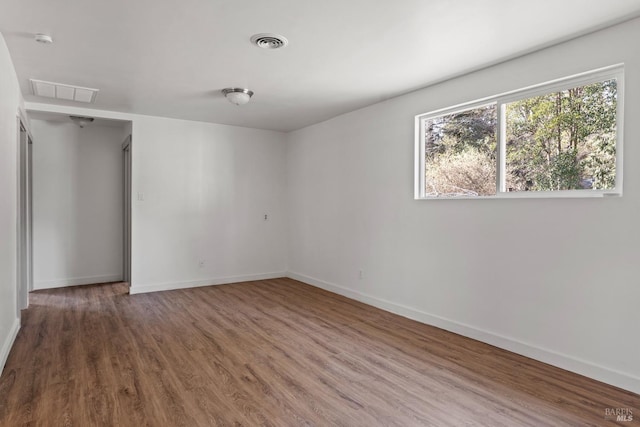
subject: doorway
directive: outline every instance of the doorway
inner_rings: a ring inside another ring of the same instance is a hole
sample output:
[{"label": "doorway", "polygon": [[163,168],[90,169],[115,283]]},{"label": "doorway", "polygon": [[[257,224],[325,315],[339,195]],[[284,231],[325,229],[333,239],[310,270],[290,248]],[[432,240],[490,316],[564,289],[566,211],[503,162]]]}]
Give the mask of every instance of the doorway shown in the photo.
[{"label": "doorway", "polygon": [[17,263],[17,308],[18,312],[28,307],[28,294],[33,288],[33,265],[32,260],[33,256],[32,239],[32,138],[27,129],[24,121],[19,116],[18,121],[19,134],[18,139],[18,225],[17,252],[18,256]]},{"label": "doorway", "polygon": [[123,145],[123,141],[129,141],[132,125],[130,121],[93,117],[79,123],[66,114],[53,112],[29,111],[28,129],[34,138],[33,155],[33,289],[38,290],[85,285],[129,281],[130,272],[130,237],[124,235],[125,228],[130,235],[131,225],[129,213],[131,206],[123,191],[130,186],[130,167],[125,171],[124,150],[130,142]]}]

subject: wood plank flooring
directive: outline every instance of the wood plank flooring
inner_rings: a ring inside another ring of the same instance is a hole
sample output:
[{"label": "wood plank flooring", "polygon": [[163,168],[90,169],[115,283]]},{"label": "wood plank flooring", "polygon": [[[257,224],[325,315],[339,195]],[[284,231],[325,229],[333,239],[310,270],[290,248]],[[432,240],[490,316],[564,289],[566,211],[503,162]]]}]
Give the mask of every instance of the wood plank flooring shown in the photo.
[{"label": "wood plank flooring", "polygon": [[[29,309],[23,312],[23,324],[0,380],[0,426],[309,426],[569,426],[640,425],[640,396],[432,327],[415,322],[289,279],[277,279],[237,284],[128,296],[126,283],[97,285],[33,292]],[[605,419],[605,408],[629,408],[633,413],[633,422],[621,423]]]}]

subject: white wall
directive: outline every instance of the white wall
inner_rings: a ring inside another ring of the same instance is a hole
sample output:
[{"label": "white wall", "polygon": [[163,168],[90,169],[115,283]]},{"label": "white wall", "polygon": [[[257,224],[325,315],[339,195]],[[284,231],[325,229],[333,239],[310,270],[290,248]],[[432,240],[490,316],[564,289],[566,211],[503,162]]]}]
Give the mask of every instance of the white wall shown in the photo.
[{"label": "white wall", "polygon": [[285,183],[286,175],[286,142],[282,133],[206,123],[141,116],[133,119],[133,144],[132,275],[132,293],[282,276],[286,270]]},{"label": "white wall", "polygon": [[[130,293],[137,293],[283,276],[286,272],[286,139],[283,133],[238,127],[49,104],[25,103],[27,110],[41,112],[80,115],[133,122],[121,135],[132,133],[132,276]],[[264,221],[265,213],[269,219]]]},{"label": "white wall", "polygon": [[[289,268],[292,276],[327,289],[569,369],[640,393],[640,309],[640,145],[640,57],[631,40],[640,40],[640,21],[634,21],[379,104],[291,133],[288,137]],[[413,201],[414,163],[414,115],[621,62],[626,63],[624,198],[587,199],[444,200]],[[364,270],[364,279],[359,279],[359,269]]]},{"label": "white wall", "polygon": [[16,334],[19,328],[19,315],[17,311],[16,299],[17,211],[17,116],[18,110],[22,103],[22,99],[15,71],[7,48],[4,39],[0,33],[0,372],[1,372]]},{"label": "white wall", "polygon": [[30,120],[33,140],[33,232],[34,288],[38,289],[122,280],[123,245],[122,241],[123,225],[123,162],[121,145],[123,141],[123,127],[92,125],[81,128],[69,121]]}]

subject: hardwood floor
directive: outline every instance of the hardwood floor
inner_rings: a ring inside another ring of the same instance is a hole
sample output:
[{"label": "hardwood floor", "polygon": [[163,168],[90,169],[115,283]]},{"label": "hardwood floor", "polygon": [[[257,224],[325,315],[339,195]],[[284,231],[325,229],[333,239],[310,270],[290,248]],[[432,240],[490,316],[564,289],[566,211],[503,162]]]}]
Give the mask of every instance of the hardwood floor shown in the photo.
[{"label": "hardwood floor", "polygon": [[[33,292],[30,308],[23,313],[23,324],[0,381],[0,426],[207,426],[211,425],[276,426],[458,426],[462,425],[527,426],[639,425],[640,396],[433,327],[427,326],[289,279],[280,279],[129,296],[125,283],[97,285]],[[620,424],[605,419],[606,408],[630,408],[634,421]]]}]

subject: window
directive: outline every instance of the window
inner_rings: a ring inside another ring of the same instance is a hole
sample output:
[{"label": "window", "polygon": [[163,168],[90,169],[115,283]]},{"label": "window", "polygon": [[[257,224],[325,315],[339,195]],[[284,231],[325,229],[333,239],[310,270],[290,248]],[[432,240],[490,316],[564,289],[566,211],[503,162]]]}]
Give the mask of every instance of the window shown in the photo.
[{"label": "window", "polygon": [[424,139],[425,171],[425,195],[430,197],[449,196],[487,196],[496,194],[496,173],[497,169],[496,140],[497,117],[496,103],[486,105],[425,119],[422,122]]},{"label": "window", "polygon": [[621,194],[621,152],[622,66],[605,69],[485,99],[471,103],[422,115],[416,117],[416,198],[523,197],[553,197],[558,196],[585,197]]}]

